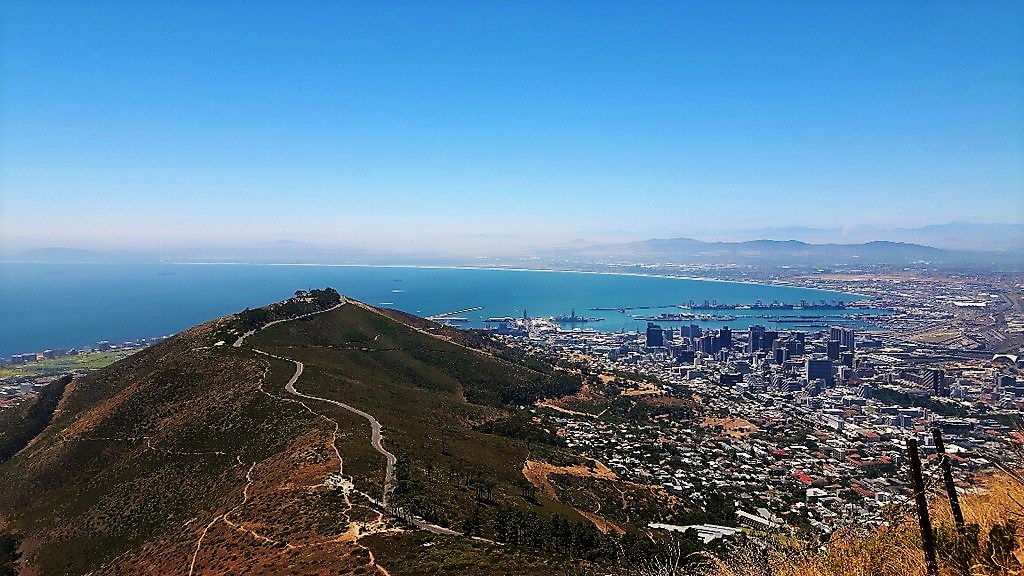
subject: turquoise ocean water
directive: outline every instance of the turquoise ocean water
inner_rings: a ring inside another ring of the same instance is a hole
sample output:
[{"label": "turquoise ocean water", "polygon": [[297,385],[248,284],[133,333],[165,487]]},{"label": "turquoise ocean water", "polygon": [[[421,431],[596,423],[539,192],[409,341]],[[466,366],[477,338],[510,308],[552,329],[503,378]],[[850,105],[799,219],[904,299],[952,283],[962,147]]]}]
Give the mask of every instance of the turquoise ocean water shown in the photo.
[{"label": "turquoise ocean water", "polygon": [[[118,341],[171,334],[199,323],[250,307],[255,307],[292,296],[295,290],[328,286],[370,304],[386,306],[425,316],[478,307],[483,309],[458,315],[472,321],[467,326],[482,327],[485,317],[522,315],[525,308],[531,316],[568,315],[573,308],[578,315],[605,317],[604,321],[584,325],[604,331],[635,330],[647,324],[632,315],[682,311],[670,307],[692,301],[716,300],[721,303],[786,302],[859,299],[854,295],[798,288],[684,279],[562,272],[469,269],[203,264],[74,264],[0,263],[0,355],[89,345],[101,340]],[[721,311],[739,317],[726,322],[694,322],[704,327],[730,326],[741,330],[753,323],[772,325],[766,320],[751,317],[752,311]],[[659,309],[619,311],[589,311],[593,307],[616,308],[659,305]],[[790,329],[792,325],[777,325],[781,329]]]}]

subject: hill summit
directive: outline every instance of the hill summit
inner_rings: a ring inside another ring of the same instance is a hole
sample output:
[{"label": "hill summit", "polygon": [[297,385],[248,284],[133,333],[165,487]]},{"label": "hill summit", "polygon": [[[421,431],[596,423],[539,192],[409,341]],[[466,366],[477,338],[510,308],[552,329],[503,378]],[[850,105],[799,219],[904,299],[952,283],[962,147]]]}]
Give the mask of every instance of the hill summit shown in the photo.
[{"label": "hill summit", "polygon": [[[509,356],[480,336],[449,329],[399,312],[376,309],[328,290],[299,291],[294,298],[199,325],[66,386],[48,424],[27,445],[0,465],[0,526],[17,545],[22,574],[288,574],[551,573],[581,557],[601,563],[611,557],[596,523],[525,481],[524,466],[543,460],[584,468],[541,420],[524,418],[514,407],[578,390],[581,378],[539,361]],[[543,540],[530,548],[498,546],[492,539],[516,542],[530,531]]]}]

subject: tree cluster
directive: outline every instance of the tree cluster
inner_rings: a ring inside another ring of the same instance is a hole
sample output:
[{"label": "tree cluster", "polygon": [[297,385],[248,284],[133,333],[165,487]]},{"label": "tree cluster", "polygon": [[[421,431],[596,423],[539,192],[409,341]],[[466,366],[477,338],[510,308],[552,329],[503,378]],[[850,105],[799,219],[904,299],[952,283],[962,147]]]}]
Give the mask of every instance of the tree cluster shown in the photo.
[{"label": "tree cluster", "polygon": [[[675,554],[674,558],[705,549],[694,534],[660,537],[653,541],[648,535],[628,532],[620,536],[613,533],[603,534],[590,521],[573,521],[559,514],[544,515],[532,506],[520,507],[509,505],[494,494],[498,484],[477,467],[445,468],[428,461],[425,468],[417,468],[408,454],[399,454],[396,462],[393,502],[401,517],[416,515],[429,521],[457,529],[466,535],[487,538],[506,544],[528,547],[551,554],[595,563],[637,567]],[[449,525],[444,513],[444,497],[430,489],[445,485],[472,493],[473,507],[460,519]],[[716,520],[720,522],[732,517],[728,496],[711,497],[708,511],[694,514],[691,519],[696,523]],[[515,484],[524,502],[537,505],[536,488],[524,479]]]},{"label": "tree cluster", "polygon": [[540,444],[559,447],[565,445],[565,441],[554,433],[552,429],[546,428],[542,425],[534,422],[532,414],[524,410],[517,410],[507,418],[488,422],[480,426],[479,430],[486,433],[495,434],[527,442],[533,444]]},{"label": "tree cluster", "polygon": [[549,361],[530,354],[518,348],[510,346],[504,346],[497,351],[496,356],[510,362],[537,372],[549,374],[555,370],[553,364],[559,359],[555,356]]},{"label": "tree cluster", "polygon": [[506,405],[519,406],[529,406],[542,399],[575,394],[581,389],[582,381],[579,375],[559,371],[555,371],[546,377],[520,381],[503,389],[500,394],[502,403]]},{"label": "tree cluster", "polygon": [[258,329],[273,321],[292,318],[328,309],[341,301],[341,295],[332,288],[328,287],[323,289],[315,289],[308,291],[297,291],[294,298],[268,306],[254,309],[247,308],[236,315],[244,330],[251,330]]},{"label": "tree cluster", "polygon": [[943,416],[956,417],[964,416],[966,413],[966,409],[960,406],[944,402],[940,402],[926,396],[921,396],[913,395],[883,387],[879,387],[873,390],[873,395],[876,400],[888,404],[894,404],[902,406],[926,408],[930,411]]},{"label": "tree cluster", "polygon": [[533,510],[515,508],[499,504],[490,509],[477,505],[460,527],[465,534],[472,536],[491,536],[498,542],[529,547],[576,559],[584,559],[597,562],[617,562],[619,555],[618,538],[603,534],[590,522],[573,522],[557,514],[546,517]]}]

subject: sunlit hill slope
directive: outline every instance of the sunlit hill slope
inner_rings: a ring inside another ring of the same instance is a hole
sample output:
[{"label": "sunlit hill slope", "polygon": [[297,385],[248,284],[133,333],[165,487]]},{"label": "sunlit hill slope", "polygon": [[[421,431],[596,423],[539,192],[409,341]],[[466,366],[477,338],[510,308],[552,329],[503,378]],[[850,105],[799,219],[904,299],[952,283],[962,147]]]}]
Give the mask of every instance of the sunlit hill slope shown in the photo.
[{"label": "sunlit hill slope", "polygon": [[[508,407],[575,390],[578,378],[539,362],[495,357],[484,342],[459,342],[469,337],[399,313],[382,311],[342,298],[330,288],[198,326],[67,386],[48,426],[0,467],[0,529],[19,538],[23,574],[184,574],[491,573],[497,571],[544,574],[562,570],[569,557],[584,557],[600,544],[600,533],[573,509],[530,489],[521,472],[527,457],[578,464],[541,425],[512,417]],[[555,543],[526,550],[448,534],[451,530],[493,537],[492,516],[516,510],[566,530],[565,551]],[[376,449],[371,421],[379,421],[384,439]]]}]

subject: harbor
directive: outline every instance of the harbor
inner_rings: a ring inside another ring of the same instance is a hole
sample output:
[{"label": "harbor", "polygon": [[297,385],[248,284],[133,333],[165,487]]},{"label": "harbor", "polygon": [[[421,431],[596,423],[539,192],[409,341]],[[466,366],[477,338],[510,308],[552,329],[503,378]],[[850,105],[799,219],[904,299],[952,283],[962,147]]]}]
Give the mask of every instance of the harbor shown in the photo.
[{"label": "harbor", "polygon": [[[488,328],[490,318],[521,317],[526,307],[535,316],[564,319],[563,328],[587,328],[603,332],[642,331],[647,321],[629,316],[686,313],[736,316],[736,320],[710,317],[693,321],[711,329],[725,324],[742,329],[746,323],[770,323],[767,319],[752,318],[752,314],[807,314],[827,311],[818,309],[793,312],[755,309],[758,303],[792,303],[843,300],[847,309],[829,313],[888,314],[860,304],[862,296],[833,290],[817,290],[798,287],[646,276],[485,269],[227,265],[143,264],[128,266],[89,264],[4,263],[0,272],[15,280],[6,284],[3,299],[8,330],[0,336],[0,355],[11,355],[34,349],[70,348],[80,343],[100,340],[121,341],[143,334],[177,332],[203,320],[250,308],[294,292],[296,286],[332,285],[353,298],[464,328]],[[103,304],[116,292],[123,314],[109,315]],[[75,320],[60,314],[59,307],[66,303],[73,305],[78,313]],[[36,314],[52,314],[55,324],[43,326],[32,320]],[[710,309],[684,309],[690,303],[703,305],[706,300]],[[185,298],[183,294],[202,293],[203,298]],[[239,288],[224,291],[226,284]]]}]

